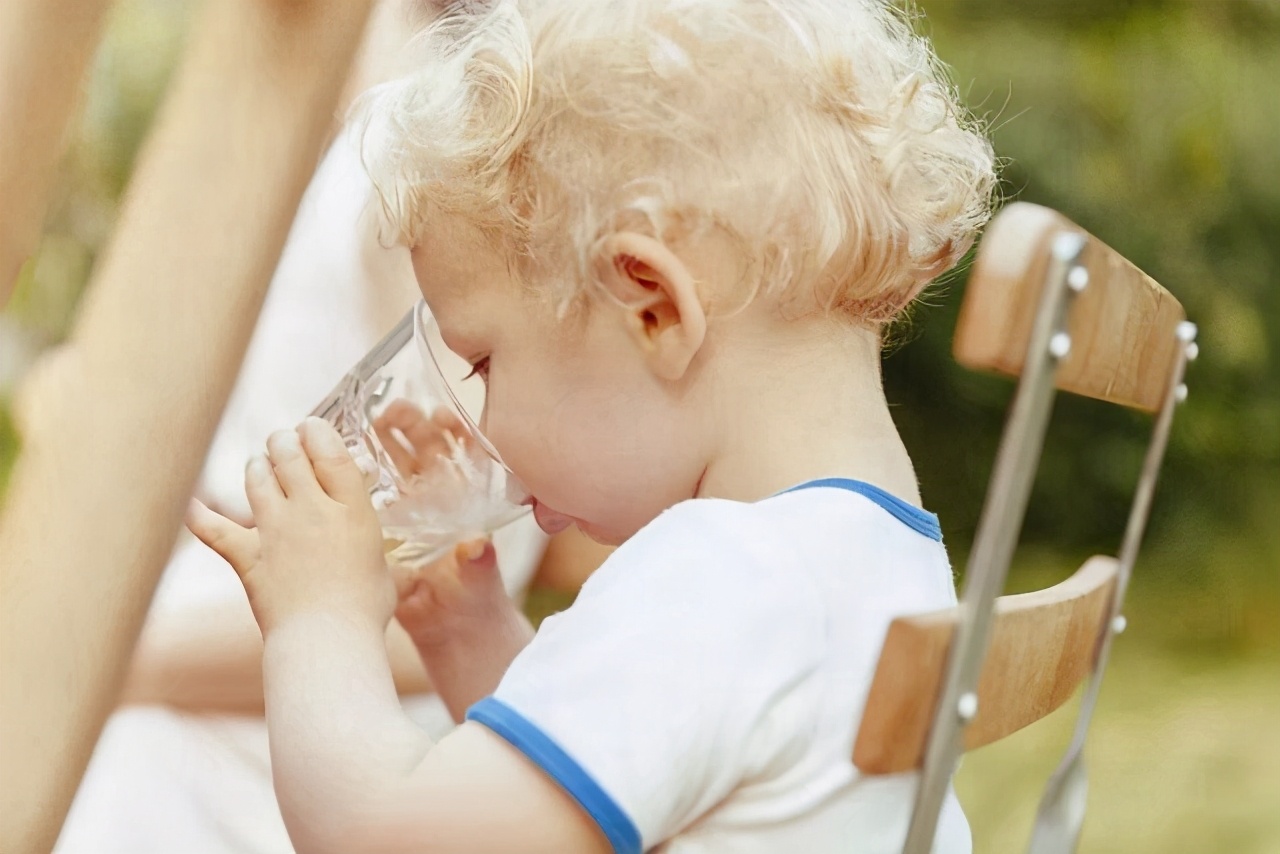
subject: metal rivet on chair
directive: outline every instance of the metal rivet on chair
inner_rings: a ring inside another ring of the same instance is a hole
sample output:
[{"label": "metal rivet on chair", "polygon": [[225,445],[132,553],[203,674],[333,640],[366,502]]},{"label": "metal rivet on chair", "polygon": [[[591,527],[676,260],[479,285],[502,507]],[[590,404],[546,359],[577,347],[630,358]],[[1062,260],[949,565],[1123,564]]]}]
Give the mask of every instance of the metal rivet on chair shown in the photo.
[{"label": "metal rivet on chair", "polygon": [[975,717],[978,707],[978,696],[973,692],[966,692],[960,696],[957,705],[957,714],[962,721],[969,722]]},{"label": "metal rivet on chair", "polygon": [[1065,332],[1056,332],[1050,339],[1048,347],[1050,354],[1057,359],[1062,359],[1066,357],[1070,351],[1071,345],[1071,339],[1069,334]]},{"label": "metal rivet on chair", "polygon": [[1076,266],[1069,271],[1066,281],[1069,287],[1074,293],[1080,293],[1085,290],[1089,282],[1089,274],[1088,269],[1082,266]]},{"label": "metal rivet on chair", "polygon": [[1186,383],[1180,383],[1176,388],[1175,393],[1175,397],[1178,403],[1182,403],[1187,399],[1188,393],[1188,389]]},{"label": "metal rivet on chair", "polygon": [[1115,616],[1111,623],[1111,629],[1114,634],[1122,634],[1125,630],[1127,626],[1127,618],[1121,614]]},{"label": "metal rivet on chair", "polygon": [[1193,341],[1187,345],[1186,352],[1186,357],[1187,361],[1195,361],[1198,356],[1198,344]]}]

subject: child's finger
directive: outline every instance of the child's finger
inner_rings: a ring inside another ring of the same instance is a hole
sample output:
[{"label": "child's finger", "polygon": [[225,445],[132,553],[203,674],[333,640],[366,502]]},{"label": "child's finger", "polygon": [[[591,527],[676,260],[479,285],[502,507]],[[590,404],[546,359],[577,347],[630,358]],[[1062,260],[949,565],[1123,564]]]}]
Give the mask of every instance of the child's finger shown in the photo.
[{"label": "child's finger", "polygon": [[318,418],[310,417],[300,426],[300,433],[315,477],[325,492],[336,501],[349,506],[369,505],[370,499],[362,475],[338,434],[330,424]]},{"label": "child's finger", "polygon": [[442,434],[447,432],[454,436],[464,447],[470,447],[474,440],[472,433],[463,423],[453,411],[445,407],[438,407],[432,415],[432,420]]},{"label": "child's finger", "polygon": [[496,552],[489,538],[480,538],[460,543],[455,549],[455,558],[461,573],[474,574],[484,574],[497,569]]},{"label": "child's finger", "polygon": [[398,400],[389,405],[383,416],[387,424],[400,432],[410,444],[419,463],[426,466],[433,462],[436,456],[443,455],[447,457],[447,445],[440,427],[413,404],[404,400]]},{"label": "child's finger", "polygon": [[285,495],[267,458],[257,454],[248,461],[245,472],[245,488],[250,507],[255,519],[269,519],[285,499]]},{"label": "child's finger", "polygon": [[398,601],[406,598],[415,586],[417,581],[417,574],[400,563],[389,560],[387,564],[389,574],[393,582]]},{"label": "child's finger", "polygon": [[390,402],[384,411],[382,417],[388,424],[404,432],[418,424],[428,423],[428,418],[420,408],[408,399],[399,398]]},{"label": "child's finger", "polygon": [[406,478],[412,477],[417,471],[418,467],[415,459],[401,443],[398,438],[392,431],[391,427],[383,417],[374,421],[372,426],[383,447],[398,471]]},{"label": "child's finger", "polygon": [[271,434],[267,441],[268,455],[280,486],[287,497],[295,498],[316,490],[317,483],[312,464],[303,448],[300,438],[296,430],[279,430]]},{"label": "child's finger", "polygon": [[211,510],[197,499],[191,499],[185,519],[186,526],[198,539],[226,560],[240,574],[254,565],[258,557],[258,537],[256,533],[239,525]]}]

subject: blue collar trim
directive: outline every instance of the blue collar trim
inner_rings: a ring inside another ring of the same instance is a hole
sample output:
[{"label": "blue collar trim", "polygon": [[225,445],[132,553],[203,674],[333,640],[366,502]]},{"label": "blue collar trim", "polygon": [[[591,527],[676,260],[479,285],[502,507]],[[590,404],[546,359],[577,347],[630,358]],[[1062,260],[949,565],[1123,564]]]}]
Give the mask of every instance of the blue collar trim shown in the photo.
[{"label": "blue collar trim", "polygon": [[938,518],[935,514],[928,512],[897,497],[874,485],[862,481],[846,478],[833,477],[808,481],[783,491],[779,495],[811,488],[836,488],[854,492],[867,498],[918,533],[937,541],[942,542],[942,534]]}]

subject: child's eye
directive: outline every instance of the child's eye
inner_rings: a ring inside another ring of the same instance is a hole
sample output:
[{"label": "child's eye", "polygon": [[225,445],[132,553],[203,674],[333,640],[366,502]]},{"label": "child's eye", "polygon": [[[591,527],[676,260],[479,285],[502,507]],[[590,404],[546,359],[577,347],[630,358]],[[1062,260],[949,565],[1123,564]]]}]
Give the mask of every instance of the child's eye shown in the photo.
[{"label": "child's eye", "polygon": [[487,385],[490,357],[486,356],[473,364],[471,372],[464,378],[464,381],[479,376]]}]

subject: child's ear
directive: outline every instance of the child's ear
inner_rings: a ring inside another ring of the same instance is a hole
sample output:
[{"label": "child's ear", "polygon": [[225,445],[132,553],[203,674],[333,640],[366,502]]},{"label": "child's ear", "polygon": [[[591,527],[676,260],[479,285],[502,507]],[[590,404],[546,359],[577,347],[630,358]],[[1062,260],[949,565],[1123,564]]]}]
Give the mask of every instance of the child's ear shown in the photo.
[{"label": "child's ear", "polygon": [[706,314],[700,301],[695,278],[680,258],[659,241],[639,233],[623,232],[612,235],[604,241],[599,258],[602,284],[625,313],[624,322],[656,375],[673,382],[682,378],[702,345],[706,335]]}]

